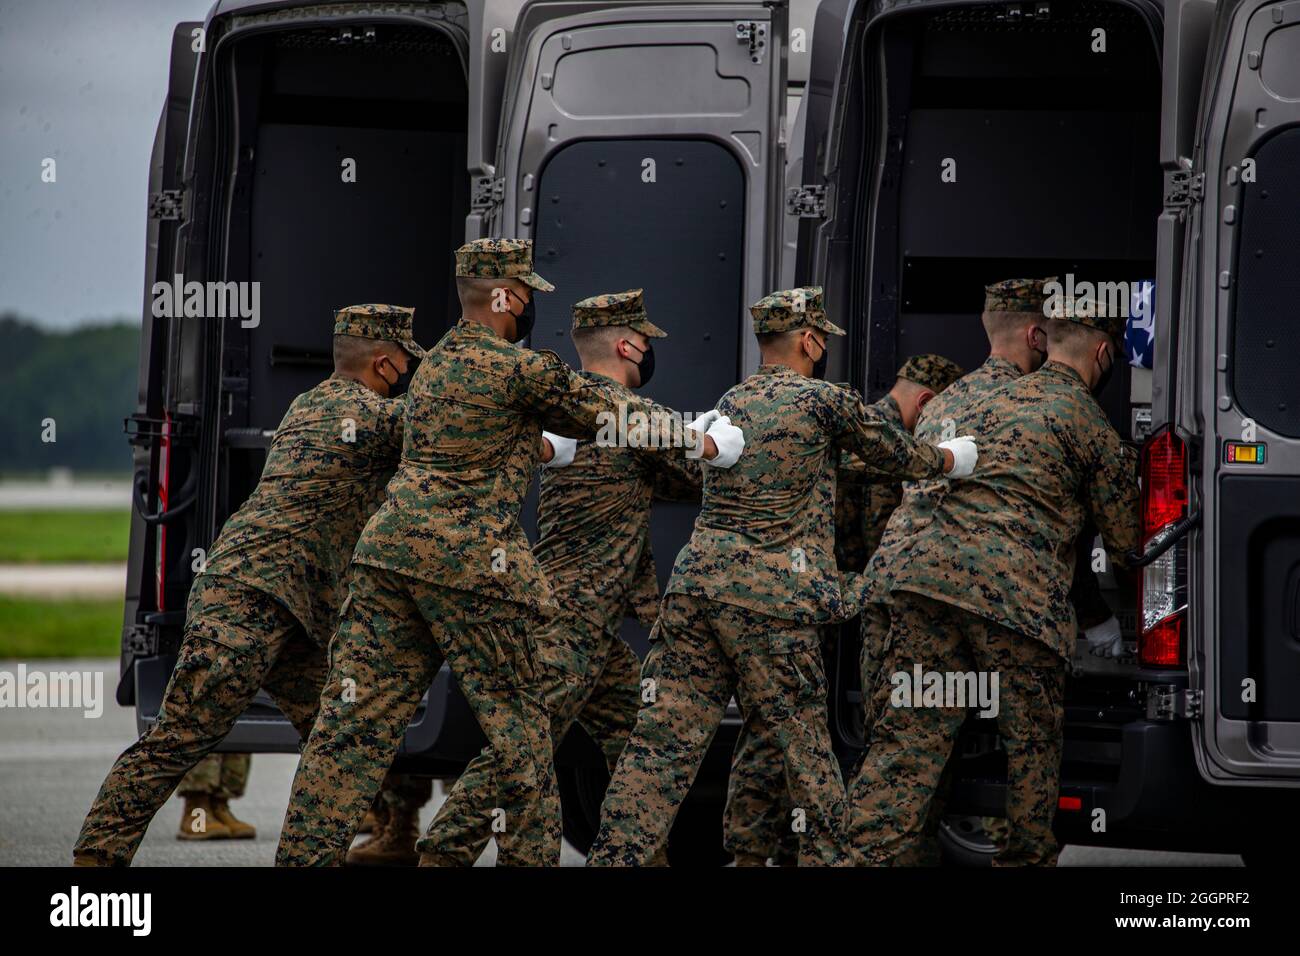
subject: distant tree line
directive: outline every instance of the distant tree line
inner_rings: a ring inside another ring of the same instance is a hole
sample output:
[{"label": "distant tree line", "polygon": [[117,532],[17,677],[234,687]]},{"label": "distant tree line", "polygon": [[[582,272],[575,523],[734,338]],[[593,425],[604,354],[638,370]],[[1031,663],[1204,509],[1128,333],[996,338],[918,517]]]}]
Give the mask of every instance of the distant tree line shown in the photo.
[{"label": "distant tree line", "polygon": [[136,410],[139,323],[121,320],[60,331],[49,331],[12,313],[0,314],[0,472],[6,474],[43,472],[61,467],[79,471],[127,474],[131,468],[130,451],[123,432],[123,419]]}]

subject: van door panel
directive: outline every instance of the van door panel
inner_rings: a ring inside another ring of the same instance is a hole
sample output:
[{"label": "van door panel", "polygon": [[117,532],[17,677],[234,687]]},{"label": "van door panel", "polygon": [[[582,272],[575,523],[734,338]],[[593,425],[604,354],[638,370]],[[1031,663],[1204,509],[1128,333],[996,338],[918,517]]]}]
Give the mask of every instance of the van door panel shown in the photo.
[{"label": "van door panel", "polygon": [[[779,133],[785,98],[783,65],[785,6],[736,3],[625,5],[531,3],[524,8],[516,30],[496,168],[503,181],[503,202],[488,217],[487,234],[534,238],[537,270],[556,285],[556,293],[537,296],[537,320],[530,345],[554,350],[577,366],[569,335],[572,303],[593,294],[643,287],[649,314],[670,336],[655,343],[658,372],[646,394],[682,412],[703,412],[757,364],[756,346],[748,330],[747,306],[774,287],[780,240],[781,156]],[[662,585],[692,526],[696,508],[677,504],[657,504],[651,533]],[[524,526],[533,531],[536,493],[525,503]]]},{"label": "van door panel", "polygon": [[[1300,214],[1300,57],[1300,2],[1238,1],[1220,5],[1209,51],[1211,69],[1201,110],[1201,157],[1194,171],[1205,174],[1198,245],[1192,248],[1196,301],[1184,305],[1185,320],[1194,321],[1201,347],[1197,351],[1197,401],[1211,433],[1200,445],[1199,477],[1204,530],[1191,541],[1204,566],[1192,568],[1196,614],[1191,637],[1205,664],[1191,670],[1206,702],[1202,724],[1195,739],[1202,774],[1214,781],[1285,779],[1300,785],[1300,642],[1297,637],[1300,566],[1300,388],[1297,384],[1297,342],[1290,319],[1300,287],[1300,247],[1294,238]],[[1228,462],[1225,442],[1262,442],[1263,462]]]},{"label": "van door panel", "polygon": [[[171,281],[174,272],[176,236],[181,220],[151,217],[147,218],[145,282],[140,345],[137,414],[157,420],[163,418],[166,382],[168,319],[152,315],[152,285],[158,281]],[[182,188],[182,169],[198,53],[193,50],[193,31],[203,27],[201,22],[178,22],[172,36],[167,96],[157,126],[151,158],[148,192],[151,197]],[[121,656],[122,682],[116,698],[123,706],[135,700],[134,655],[127,642],[134,629],[144,624],[141,616],[157,609],[155,567],[159,531],[132,512]],[[158,441],[133,441],[133,482],[142,488],[141,502],[149,511],[157,511],[160,457]]]}]

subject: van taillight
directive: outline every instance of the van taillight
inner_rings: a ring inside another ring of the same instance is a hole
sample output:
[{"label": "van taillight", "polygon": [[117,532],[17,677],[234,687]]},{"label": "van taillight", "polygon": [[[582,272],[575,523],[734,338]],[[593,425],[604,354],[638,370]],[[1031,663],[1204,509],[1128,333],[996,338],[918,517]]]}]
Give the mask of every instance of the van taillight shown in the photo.
[{"label": "van taillight", "polygon": [[[1142,666],[1179,667],[1185,664],[1185,630],[1187,611],[1186,586],[1186,541],[1180,541],[1142,570],[1138,623],[1138,660]],[[1154,539],[1187,516],[1188,506],[1187,450],[1185,442],[1166,426],[1148,439],[1143,448],[1141,463],[1141,518],[1143,550]]]},{"label": "van taillight", "polygon": [[[170,424],[170,415],[165,415],[160,438],[158,507],[158,514],[166,513],[169,492]],[[156,552],[156,610],[161,611],[165,610],[166,545],[167,526],[164,522],[158,525],[158,534]]]}]

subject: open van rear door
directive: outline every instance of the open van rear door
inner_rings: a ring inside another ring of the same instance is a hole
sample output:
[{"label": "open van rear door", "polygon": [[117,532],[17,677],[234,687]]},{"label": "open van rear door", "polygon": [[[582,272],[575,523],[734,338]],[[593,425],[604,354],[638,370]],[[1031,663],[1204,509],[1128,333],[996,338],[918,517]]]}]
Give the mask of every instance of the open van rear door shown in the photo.
[{"label": "open van rear door", "polygon": [[596,293],[644,287],[650,317],[670,334],[655,350],[664,373],[650,390],[656,399],[683,410],[705,410],[758,359],[747,329],[747,306],[774,287],[779,249],[783,148],[785,6],[747,2],[635,4],[542,2],[524,5],[513,38],[495,177],[475,183],[476,206],[487,210],[486,233],[535,239],[537,271],[557,285],[555,294],[539,296],[532,345],[575,359],[568,337],[573,302]]},{"label": "open van rear door", "polygon": [[[776,286],[781,236],[786,10],[785,3],[564,3],[541,0],[523,6],[512,38],[495,174],[476,181],[473,201],[484,218],[484,234],[534,239],[537,271],[556,285],[555,293],[539,295],[531,347],[555,350],[576,368],[578,361],[569,337],[572,303],[595,294],[643,287],[650,318],[669,334],[654,345],[659,372],[645,390],[654,399],[682,412],[702,412],[759,363],[746,307]],[[653,544],[662,578],[689,532],[693,509],[671,504],[658,510],[653,526]]]},{"label": "open van rear door", "polygon": [[1209,46],[1195,160],[1187,178],[1188,202],[1196,210],[1190,222],[1179,354],[1190,381],[1176,385],[1177,421],[1194,434],[1196,420],[1203,422],[1203,440],[1191,446],[1191,497],[1203,509],[1199,545],[1191,550],[1191,676],[1201,721],[1195,744],[1202,774],[1214,782],[1287,781],[1300,786],[1300,374],[1295,327],[1295,303],[1300,300],[1300,249],[1295,228],[1300,218],[1300,3],[1229,0],[1219,3]]},{"label": "open van rear door", "polygon": [[165,490],[162,486],[167,441],[164,403],[169,319],[152,315],[152,287],[156,281],[173,281],[177,232],[185,216],[182,170],[199,52],[195,49],[202,22],[181,22],[175,27],[172,40],[167,94],[156,131],[150,164],[144,294],[139,360],[137,412],[126,421],[133,454],[133,507],[121,653],[122,681],[116,698],[124,705],[134,702],[133,661],[157,653],[158,622],[149,618],[158,612],[155,575],[162,535],[160,523],[145,521],[145,516],[158,514],[165,505]]}]

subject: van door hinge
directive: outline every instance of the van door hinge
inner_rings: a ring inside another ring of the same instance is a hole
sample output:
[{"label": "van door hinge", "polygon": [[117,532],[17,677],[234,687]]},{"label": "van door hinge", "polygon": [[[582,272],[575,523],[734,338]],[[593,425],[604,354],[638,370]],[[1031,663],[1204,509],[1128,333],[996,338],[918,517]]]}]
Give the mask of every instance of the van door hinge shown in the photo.
[{"label": "van door hinge", "polygon": [[825,219],[827,212],[827,187],[823,185],[804,185],[787,189],[785,200],[786,213],[801,218]]},{"label": "van door hinge", "polygon": [[176,189],[171,189],[149,194],[148,203],[148,218],[166,221],[182,221],[185,217],[185,204],[187,196],[184,190]]},{"label": "van door hinge", "polygon": [[748,54],[753,64],[761,64],[767,51],[768,24],[764,22],[752,21],[736,21],[734,25],[737,40],[748,45]]},{"label": "van door hinge", "polygon": [[1202,202],[1204,195],[1204,173],[1194,173],[1184,169],[1166,173],[1164,196],[1164,209],[1186,209],[1193,203]]},{"label": "van door hinge", "polygon": [[123,628],[123,648],[136,657],[154,656],[158,651],[158,632],[155,626],[139,624],[134,624]]},{"label": "van door hinge", "polygon": [[505,182],[504,177],[496,178],[489,176],[479,176],[473,178],[471,185],[471,210],[480,212],[490,210],[501,204],[504,200]]},{"label": "van door hinge", "polygon": [[1147,719],[1157,720],[1192,719],[1201,717],[1203,713],[1203,691],[1165,686],[1156,686],[1148,688],[1147,701]]}]

